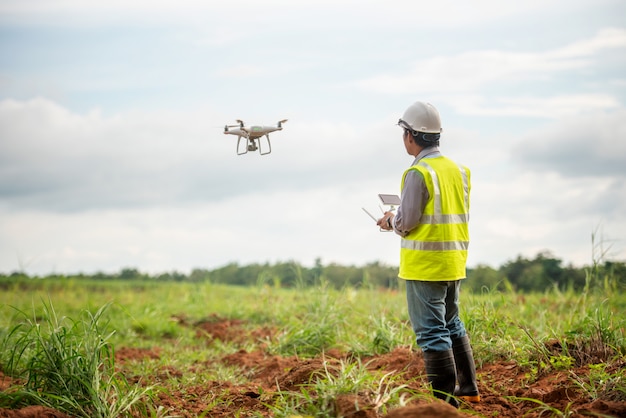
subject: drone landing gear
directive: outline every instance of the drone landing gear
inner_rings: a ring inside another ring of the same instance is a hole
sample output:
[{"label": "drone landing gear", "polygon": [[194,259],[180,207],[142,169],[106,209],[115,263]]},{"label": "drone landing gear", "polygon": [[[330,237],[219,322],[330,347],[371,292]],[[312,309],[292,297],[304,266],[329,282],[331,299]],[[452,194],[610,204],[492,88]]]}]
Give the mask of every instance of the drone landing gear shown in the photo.
[{"label": "drone landing gear", "polygon": [[265,155],[271,153],[271,143],[268,135],[266,135],[267,143],[269,150],[270,151],[264,152],[262,151],[261,146],[261,141],[259,137],[259,151],[261,155]]},{"label": "drone landing gear", "polygon": [[237,155],[241,155],[245,154],[249,151],[253,151],[256,150],[256,144],[254,140],[249,140],[251,139],[246,138],[246,142],[244,145],[243,150],[242,152],[242,147],[240,147],[240,143],[242,138],[242,136],[238,136],[237,147]]},{"label": "drone landing gear", "polygon": [[[255,151],[259,150],[261,155],[265,155],[271,153],[271,143],[268,135],[266,135],[267,145],[269,150],[265,152],[263,151],[262,142],[260,138],[246,138],[247,143],[242,147],[240,147],[240,143],[243,136],[238,137],[237,146],[237,155],[242,155],[247,153],[250,151]],[[257,139],[259,140],[257,145]]]}]

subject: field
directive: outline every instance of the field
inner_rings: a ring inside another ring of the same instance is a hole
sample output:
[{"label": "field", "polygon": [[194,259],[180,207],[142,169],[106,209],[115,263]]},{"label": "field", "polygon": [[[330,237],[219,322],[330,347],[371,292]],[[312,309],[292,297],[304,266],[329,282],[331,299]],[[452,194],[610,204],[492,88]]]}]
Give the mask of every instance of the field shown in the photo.
[{"label": "field", "polygon": [[[72,280],[32,280],[3,283],[0,298],[0,417],[50,416],[217,417],[346,417],[358,418],[423,416],[494,417],[626,417],[626,294],[596,290],[579,293],[554,291],[529,295],[509,291],[462,295],[462,316],[472,340],[482,403],[464,404],[457,410],[432,397],[425,382],[423,361],[409,325],[403,291],[368,289],[332,289],[322,283],[314,288],[281,289],[262,284],[251,288],[202,283]],[[59,378],[71,379],[95,359],[87,409],[76,409],[72,391],[59,392]],[[66,377],[56,370],[60,365],[79,364]],[[58,357],[48,365],[41,358],[53,352]],[[33,407],[35,398],[43,406]]]}]

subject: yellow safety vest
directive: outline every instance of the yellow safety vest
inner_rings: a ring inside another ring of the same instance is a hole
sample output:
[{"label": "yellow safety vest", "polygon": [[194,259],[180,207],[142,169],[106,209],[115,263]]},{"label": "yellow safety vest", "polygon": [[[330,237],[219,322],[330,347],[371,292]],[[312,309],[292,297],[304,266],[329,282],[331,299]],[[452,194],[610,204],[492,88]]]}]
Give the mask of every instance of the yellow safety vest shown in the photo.
[{"label": "yellow safety vest", "polygon": [[430,197],[425,207],[418,226],[402,239],[401,244],[400,266],[399,277],[408,280],[439,281],[459,280],[466,277],[466,265],[469,242],[469,233],[468,224],[469,218],[470,170],[445,157],[423,158],[415,165],[406,170],[402,178],[401,187],[403,191],[406,175],[411,170],[419,171],[423,177]]}]

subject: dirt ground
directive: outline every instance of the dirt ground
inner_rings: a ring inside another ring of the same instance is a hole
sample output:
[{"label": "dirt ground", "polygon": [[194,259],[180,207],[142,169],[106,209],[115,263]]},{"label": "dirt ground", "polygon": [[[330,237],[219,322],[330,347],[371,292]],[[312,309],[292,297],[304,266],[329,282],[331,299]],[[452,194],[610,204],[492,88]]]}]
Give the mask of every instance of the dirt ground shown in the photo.
[{"label": "dirt ground", "polygon": [[[388,411],[382,411],[371,392],[342,396],[334,400],[335,416],[346,418],[467,417],[582,417],[626,417],[626,401],[623,393],[615,393],[593,401],[574,381],[573,376],[585,378],[589,373],[589,364],[580,364],[568,371],[553,371],[542,374],[538,379],[529,380],[528,372],[512,361],[504,361],[483,365],[477,369],[481,403],[463,404],[459,410],[428,396],[423,376],[424,366],[422,355],[408,347],[399,347],[389,353],[372,357],[360,358],[370,371],[400,375],[410,391],[425,394],[407,405]],[[160,392],[154,407],[162,407],[168,416],[230,418],[235,417],[272,416],[271,405],[279,390],[300,392],[300,387],[309,383],[318,375],[327,373],[341,362],[350,360],[349,353],[334,351],[309,359],[271,355],[262,350],[250,352],[242,350],[225,356],[219,361],[226,365],[236,365],[242,368],[247,377],[247,383],[240,385],[218,381],[206,381],[202,385],[173,388]],[[213,317],[195,324],[198,338],[205,338],[210,345],[214,340],[235,341],[250,337],[250,331],[243,331],[243,322]],[[116,363],[122,370],[126,362],[162,356],[159,348],[143,349],[119,347],[116,351]],[[34,417],[67,418],[64,414],[45,408],[33,406],[19,410],[0,409],[0,418],[19,418]],[[133,376],[128,378],[162,385],[172,376],[182,376],[184,372],[168,366],[154,376]],[[272,329],[260,328],[252,332],[253,337],[272,338]],[[0,374],[0,390],[5,390],[12,382]],[[625,370],[626,361],[615,363],[613,373]],[[192,372],[212,365],[197,363]],[[536,399],[540,403],[521,399]]]}]

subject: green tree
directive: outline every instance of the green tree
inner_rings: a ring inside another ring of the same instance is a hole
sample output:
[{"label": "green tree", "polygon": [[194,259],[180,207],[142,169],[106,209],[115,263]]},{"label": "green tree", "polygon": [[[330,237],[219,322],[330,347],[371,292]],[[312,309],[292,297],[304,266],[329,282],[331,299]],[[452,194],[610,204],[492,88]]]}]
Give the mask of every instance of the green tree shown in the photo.
[{"label": "green tree", "polygon": [[479,264],[477,267],[467,270],[467,280],[464,281],[462,285],[464,289],[468,289],[474,292],[480,292],[484,289],[491,290],[496,289],[498,285],[503,279],[497,270],[487,265]]}]

